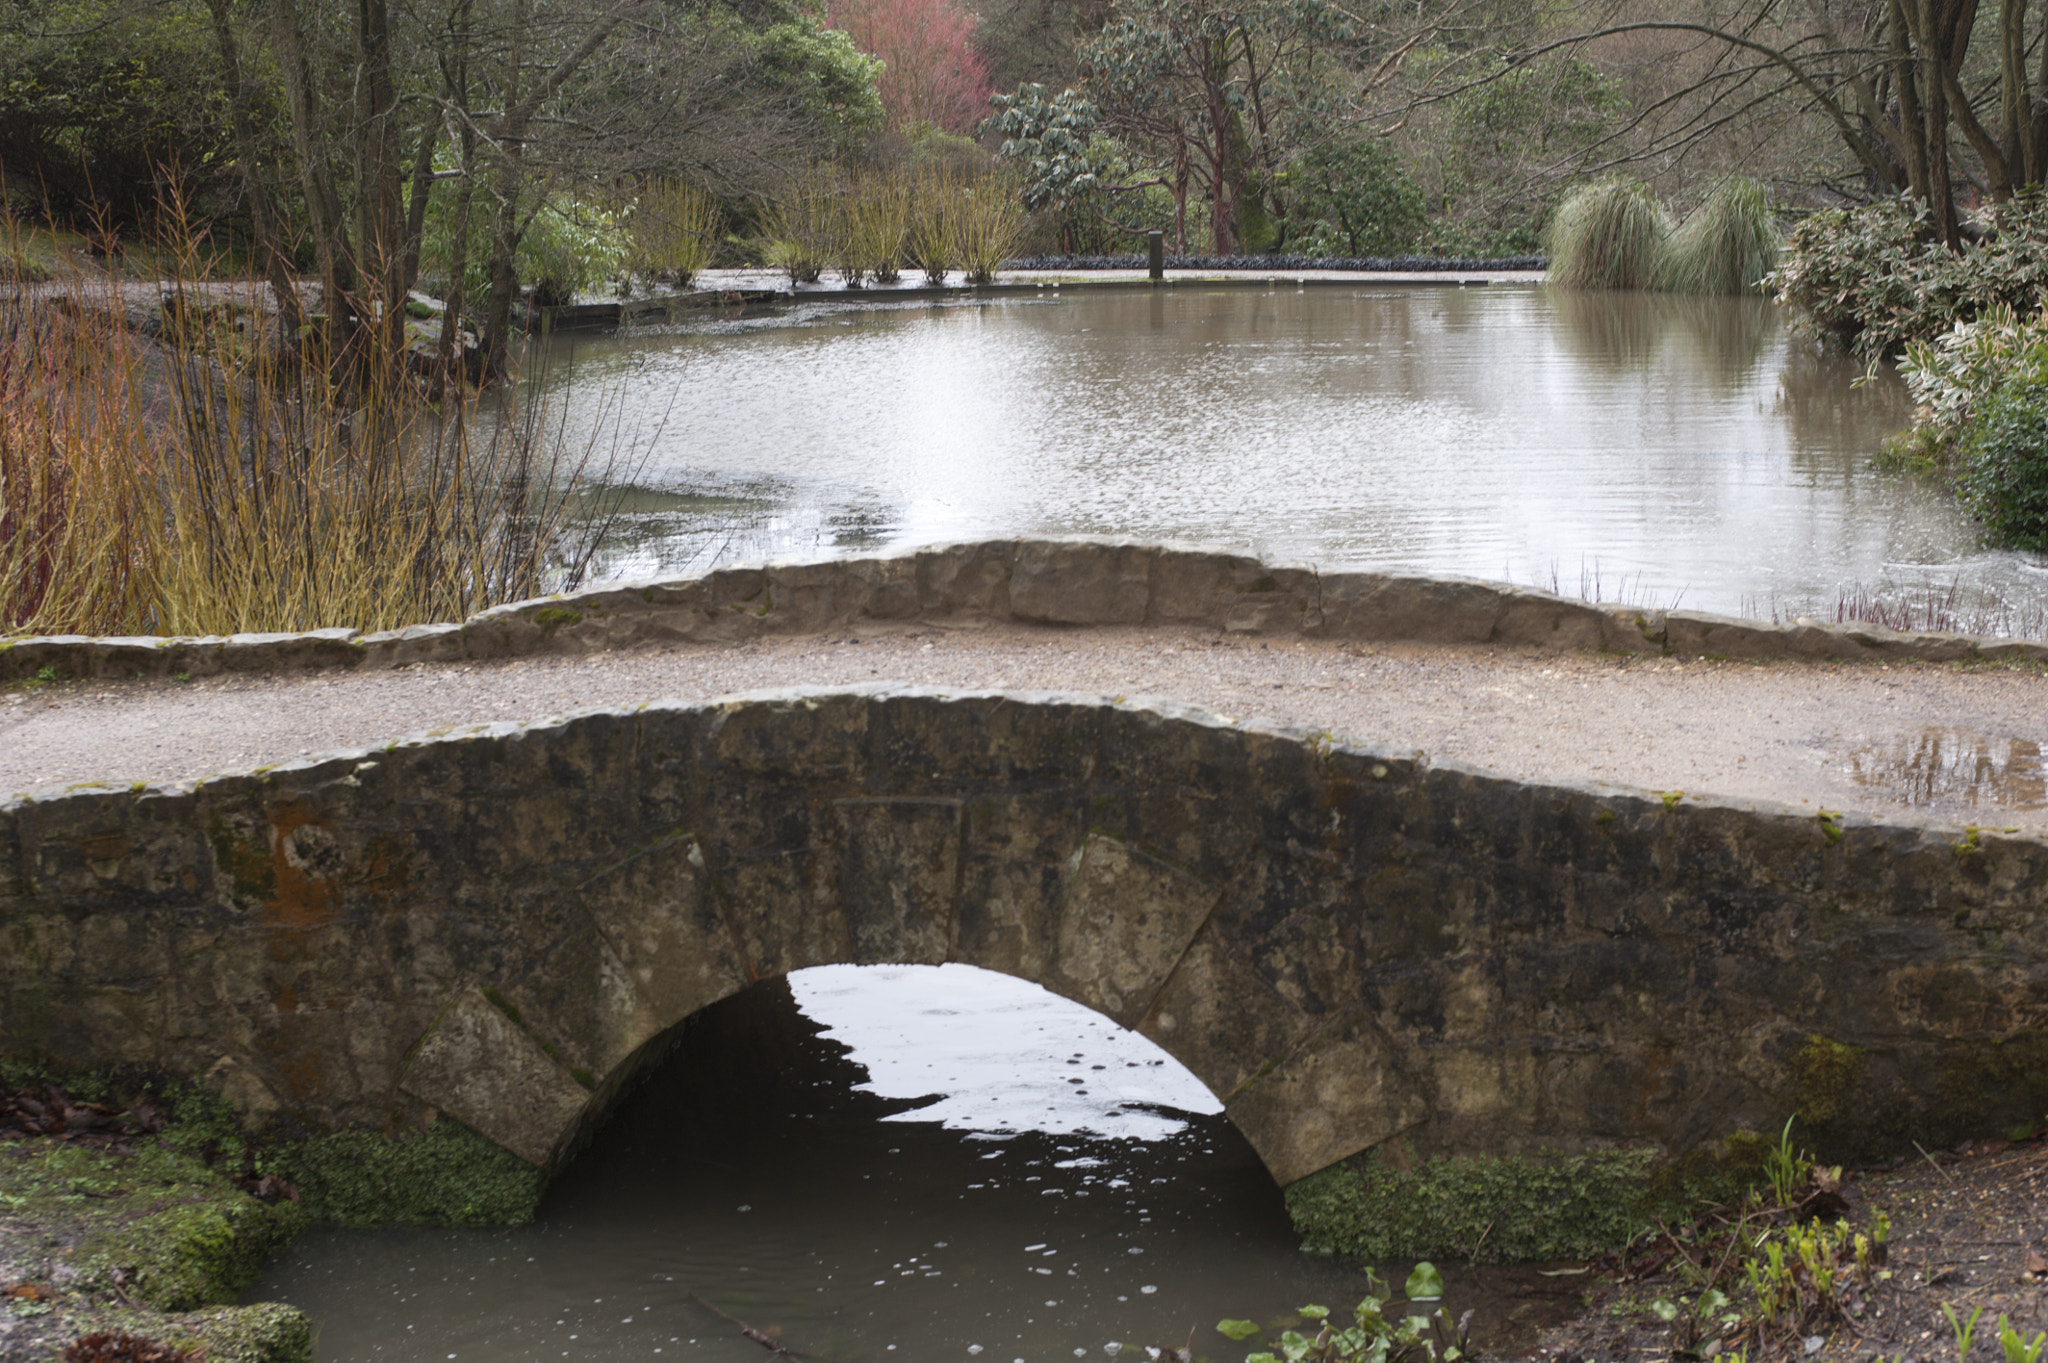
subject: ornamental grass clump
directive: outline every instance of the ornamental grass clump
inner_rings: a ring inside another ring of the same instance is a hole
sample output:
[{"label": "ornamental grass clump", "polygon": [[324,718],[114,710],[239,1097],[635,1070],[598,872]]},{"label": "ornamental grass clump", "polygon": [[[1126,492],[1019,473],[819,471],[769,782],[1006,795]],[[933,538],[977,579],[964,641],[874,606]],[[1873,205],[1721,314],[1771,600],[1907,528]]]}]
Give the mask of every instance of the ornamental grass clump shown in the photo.
[{"label": "ornamental grass clump", "polygon": [[839,270],[848,287],[860,287],[868,278],[877,283],[894,283],[900,279],[906,240],[911,229],[912,202],[908,184],[900,174],[886,171],[862,171],[842,178],[836,199],[840,220],[836,235]]},{"label": "ornamental grass clump", "polygon": [[826,266],[841,257],[841,215],[837,206],[838,186],[830,168],[814,165],[792,176],[779,196],[768,203],[764,217],[767,239],[765,253],[769,264],[785,273],[793,285],[817,282]]},{"label": "ornamental grass clump", "polygon": [[1761,291],[1778,258],[1778,236],[1766,187],[1753,179],[1737,178],[1725,182],[1700,204],[1666,240],[1653,272],[1653,287],[1666,292],[1717,295],[1736,295]]},{"label": "ornamental grass clump", "polygon": [[962,182],[951,199],[955,220],[954,243],[969,284],[991,283],[995,274],[1014,253],[1028,225],[1014,177],[1000,170],[992,170]]},{"label": "ornamental grass clump", "polygon": [[644,185],[635,196],[626,225],[630,243],[627,264],[632,274],[643,280],[664,280],[679,288],[686,288],[709,262],[718,239],[721,218],[716,202],[700,187],[657,178]]},{"label": "ornamental grass clump", "polygon": [[1647,288],[1652,282],[1671,227],[1648,187],[1635,180],[1613,178],[1584,187],[1567,198],[1556,212],[1545,238],[1550,257],[1549,282],[1563,288],[1627,290]]},{"label": "ornamental grass clump", "polygon": [[585,575],[615,511],[615,500],[588,511],[586,485],[616,473],[604,433],[572,448],[544,404],[526,395],[547,388],[540,380],[487,396],[465,391],[431,403],[407,367],[401,330],[366,327],[362,353],[340,374],[283,338],[257,284],[211,282],[188,241],[178,274],[162,284],[163,322],[153,343],[130,333],[119,285],[75,275],[52,297],[0,295],[0,634],[199,635],[347,627],[369,630],[464,617],[490,605],[576,584]]},{"label": "ornamental grass clump", "polygon": [[960,176],[946,166],[929,166],[919,172],[911,184],[911,213],[905,248],[906,262],[920,268],[928,284],[942,284],[957,258],[955,201]]}]

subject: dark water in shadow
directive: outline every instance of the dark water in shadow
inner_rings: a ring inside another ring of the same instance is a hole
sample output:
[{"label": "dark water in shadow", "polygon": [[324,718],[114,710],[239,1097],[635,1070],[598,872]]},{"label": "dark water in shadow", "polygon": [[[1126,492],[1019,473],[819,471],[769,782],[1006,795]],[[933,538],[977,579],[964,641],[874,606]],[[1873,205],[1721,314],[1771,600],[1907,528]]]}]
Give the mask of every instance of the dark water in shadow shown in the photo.
[{"label": "dark water in shadow", "polygon": [[1805,353],[1766,301],[1553,293],[1539,287],[1257,289],[1190,286],[940,305],[805,306],[780,317],[576,339],[576,392],[620,391],[648,461],[638,483],[683,500],[644,510],[607,565],[632,576],[760,557],[852,554],[890,545],[1021,534],[1103,533],[1234,545],[1274,559],[1474,575],[1708,610],[1830,614],[1839,594],[1860,584],[1881,592],[1960,582],[1965,603],[1989,592],[2021,602],[2048,602],[2048,577],[2035,557],[1981,550],[1976,529],[1929,483],[1869,467],[1882,439],[1910,416],[1901,384]]},{"label": "dark water in shadow", "polygon": [[[1364,1290],[1356,1269],[1299,1253],[1277,1187],[1221,1115],[1159,1113],[1185,1124],[1165,1140],[1109,1140],[1027,1131],[1007,1136],[883,1118],[921,1104],[855,1090],[867,1072],[798,1012],[785,981],[751,989],[687,1022],[677,1052],[633,1095],[548,1194],[536,1225],[502,1230],[324,1231],[304,1238],[246,1297],[300,1304],[321,1323],[321,1360],[690,1358],[739,1362],[770,1357],[737,1323],[810,1355],[844,1360],[1109,1358],[1108,1345],[1182,1344],[1192,1331],[1204,1356],[1234,1360],[1247,1352],[1212,1331],[1222,1315],[1274,1320],[1306,1301],[1348,1307]],[[1529,1293],[1510,1287],[1489,1315],[1530,1307]],[[1475,1280],[1446,1265],[1459,1312]],[[1083,1084],[1101,1087],[1112,1073],[1082,1066]],[[993,1025],[1017,1031],[1014,1011]]]}]

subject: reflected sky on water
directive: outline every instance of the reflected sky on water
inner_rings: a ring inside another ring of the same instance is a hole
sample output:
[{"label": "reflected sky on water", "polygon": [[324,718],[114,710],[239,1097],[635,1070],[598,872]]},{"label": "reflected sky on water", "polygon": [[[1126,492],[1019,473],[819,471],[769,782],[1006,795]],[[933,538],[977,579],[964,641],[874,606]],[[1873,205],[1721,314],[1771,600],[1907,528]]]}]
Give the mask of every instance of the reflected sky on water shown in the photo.
[{"label": "reflected sky on water", "polygon": [[779,316],[575,339],[570,427],[586,426],[607,392],[644,460],[626,533],[607,562],[610,572],[638,576],[764,557],[811,557],[962,538],[1082,532],[1202,541],[1281,560],[1473,575],[1652,605],[1797,614],[1831,607],[1852,586],[1902,590],[1955,580],[2029,603],[2048,599],[2048,576],[2037,557],[1987,551],[1947,497],[1923,481],[1871,469],[1870,458],[1910,414],[1900,383],[1806,353],[1768,301],[1555,293],[1539,287],[1185,287],[866,307],[810,304]]}]

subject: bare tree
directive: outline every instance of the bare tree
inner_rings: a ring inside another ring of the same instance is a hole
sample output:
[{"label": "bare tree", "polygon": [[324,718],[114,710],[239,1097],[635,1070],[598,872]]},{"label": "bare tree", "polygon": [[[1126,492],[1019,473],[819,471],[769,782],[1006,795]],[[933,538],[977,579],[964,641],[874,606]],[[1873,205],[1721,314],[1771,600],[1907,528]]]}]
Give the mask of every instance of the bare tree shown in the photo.
[{"label": "bare tree", "polygon": [[[1662,35],[1712,48],[1714,56],[1690,80],[1669,84],[1580,158],[1576,169],[1670,157],[1766,110],[1788,108],[1825,125],[1874,190],[1907,193],[1927,206],[1935,229],[1950,246],[1960,241],[1958,202],[1968,192],[2005,200],[2023,186],[2040,184],[2048,151],[2048,44],[2033,0],[2000,0],[1998,14],[1987,23],[1977,0],[1710,0],[1691,13],[1649,18],[1617,18],[1614,5],[1580,5],[1576,27],[1502,50],[1498,69],[1474,76],[1464,58],[1447,60],[1409,107],[1448,99],[1556,54],[1597,57],[1612,44],[1635,36]],[[1988,53],[1976,40],[1987,29]]]}]

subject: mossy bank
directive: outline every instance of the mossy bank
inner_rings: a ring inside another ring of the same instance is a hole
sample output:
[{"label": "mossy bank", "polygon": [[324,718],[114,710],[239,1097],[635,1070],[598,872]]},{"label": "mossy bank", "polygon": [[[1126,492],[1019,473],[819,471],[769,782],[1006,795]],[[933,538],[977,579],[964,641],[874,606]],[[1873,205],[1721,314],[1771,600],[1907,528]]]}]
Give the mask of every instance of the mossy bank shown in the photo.
[{"label": "mossy bank", "polygon": [[39,1074],[10,1065],[0,1070],[8,1106],[19,1115],[74,1101],[72,1131],[0,1140],[0,1348],[0,1359],[55,1359],[75,1338],[96,1333],[134,1336],[176,1349],[202,1350],[210,1363],[291,1363],[311,1359],[316,1324],[290,1305],[233,1305],[270,1259],[312,1224],[504,1224],[529,1220],[541,1190],[541,1173],[452,1121],[437,1120],[423,1130],[396,1136],[355,1129],[300,1139],[252,1139],[238,1129],[225,1105],[195,1085],[76,1072],[52,1086]]}]

